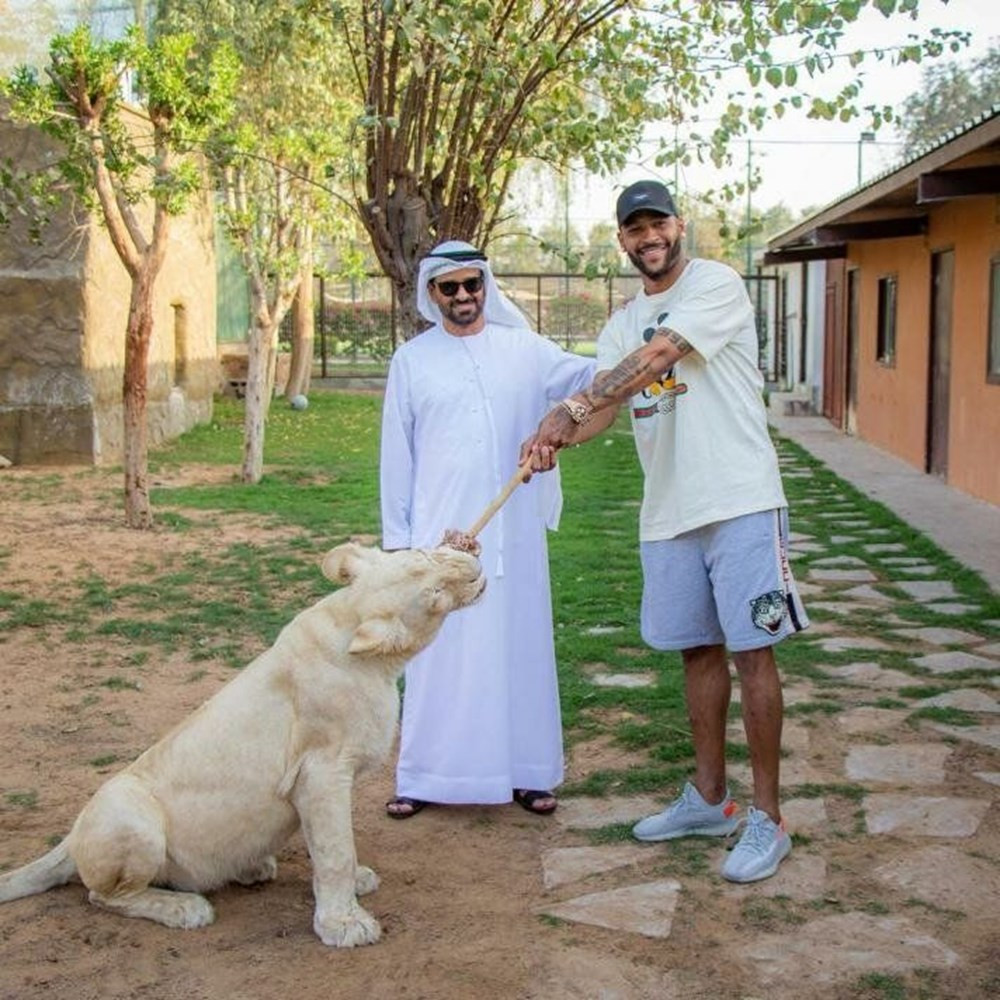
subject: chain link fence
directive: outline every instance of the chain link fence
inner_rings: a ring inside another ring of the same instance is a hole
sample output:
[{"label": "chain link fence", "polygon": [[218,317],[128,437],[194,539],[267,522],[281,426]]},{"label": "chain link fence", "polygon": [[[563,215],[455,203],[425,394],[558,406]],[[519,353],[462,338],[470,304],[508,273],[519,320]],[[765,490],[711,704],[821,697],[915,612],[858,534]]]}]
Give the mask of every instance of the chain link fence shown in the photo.
[{"label": "chain link fence", "polygon": [[[338,280],[319,276],[315,277],[315,375],[324,378],[356,374],[375,375],[384,373],[394,348],[406,338],[407,331],[402,331],[394,286],[390,280],[380,275],[369,275],[362,279]],[[504,273],[495,275],[500,288],[520,307],[532,328],[567,349],[589,354],[608,316],[642,288],[639,275],[612,275],[593,278],[570,274]],[[759,274],[745,277],[757,319],[761,370],[769,375],[779,323],[779,307],[775,277]],[[290,343],[292,320],[287,316],[279,335],[279,343]]]}]

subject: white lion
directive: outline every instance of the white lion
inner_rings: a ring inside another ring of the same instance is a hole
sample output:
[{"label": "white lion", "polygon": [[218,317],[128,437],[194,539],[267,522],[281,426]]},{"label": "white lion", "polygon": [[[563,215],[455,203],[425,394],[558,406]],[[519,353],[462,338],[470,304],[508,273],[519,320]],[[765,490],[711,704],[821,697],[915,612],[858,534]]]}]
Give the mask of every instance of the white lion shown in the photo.
[{"label": "white lion", "polygon": [[80,813],[67,837],[44,857],[0,877],[0,901],[14,900],[79,878],[89,890],[90,901],[109,910],[185,929],[213,922],[214,910],[202,893],[232,881],[247,884],[272,879],[276,872],[275,852],[301,825],[313,867],[314,930],[326,946],[349,947],[378,941],[381,927],[355,898],[376,888],[379,880],[370,868],[357,864],[352,830],[352,789],[355,773],[388,755],[398,714],[397,679],[407,661],[433,639],[447,613],[475,601],[486,586],[476,557],[448,548],[386,552],[349,543],[329,551],[322,563],[327,578],[349,585],[320,600],[288,624],[271,647],[132,764],[101,786]]}]

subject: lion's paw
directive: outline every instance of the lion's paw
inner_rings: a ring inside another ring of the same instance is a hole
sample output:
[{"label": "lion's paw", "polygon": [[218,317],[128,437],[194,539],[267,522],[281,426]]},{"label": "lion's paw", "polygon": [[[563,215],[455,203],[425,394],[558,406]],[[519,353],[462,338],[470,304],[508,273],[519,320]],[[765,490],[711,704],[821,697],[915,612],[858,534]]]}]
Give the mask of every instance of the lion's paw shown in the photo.
[{"label": "lion's paw", "polygon": [[357,865],[355,872],[355,891],[358,896],[365,895],[374,891],[379,887],[380,881],[378,876],[374,870],[367,866],[361,865]]},{"label": "lion's paw", "polygon": [[314,920],[314,931],[326,946],[346,948],[375,943],[381,937],[381,929],[377,919],[355,903],[347,914],[340,915],[330,914],[321,915],[318,911]]},{"label": "lion's paw", "polygon": [[191,929],[207,926],[215,921],[215,912],[210,902],[204,897],[196,893],[150,888],[125,896],[106,896],[92,890],[89,897],[91,902],[106,909],[131,917],[148,919],[172,928]]}]

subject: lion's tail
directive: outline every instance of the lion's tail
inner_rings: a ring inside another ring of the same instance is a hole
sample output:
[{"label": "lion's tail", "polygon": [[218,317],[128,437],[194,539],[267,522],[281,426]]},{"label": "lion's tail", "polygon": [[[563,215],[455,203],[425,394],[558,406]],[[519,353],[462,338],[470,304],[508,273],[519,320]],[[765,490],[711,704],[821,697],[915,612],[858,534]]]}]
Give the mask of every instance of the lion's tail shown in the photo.
[{"label": "lion's tail", "polygon": [[30,863],[11,872],[0,875],[0,902],[13,900],[42,892],[70,881],[76,876],[77,869],[64,840],[45,855]]}]

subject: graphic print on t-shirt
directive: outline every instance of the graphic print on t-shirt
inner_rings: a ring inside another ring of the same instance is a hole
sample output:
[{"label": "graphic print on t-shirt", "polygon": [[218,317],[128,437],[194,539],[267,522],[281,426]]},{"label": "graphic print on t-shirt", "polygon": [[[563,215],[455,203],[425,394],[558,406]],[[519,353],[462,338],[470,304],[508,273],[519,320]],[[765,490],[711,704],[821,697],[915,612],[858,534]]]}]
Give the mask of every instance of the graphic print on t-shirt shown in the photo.
[{"label": "graphic print on t-shirt", "polygon": [[[662,376],[641,391],[640,395],[643,400],[648,401],[648,405],[640,405],[633,401],[633,414],[636,419],[651,417],[657,413],[669,414],[675,409],[677,397],[687,392],[687,385],[676,381],[674,365]],[[644,343],[649,343],[657,330],[662,329],[662,325],[669,313],[663,312],[657,318],[657,326],[644,329],[642,335]]]}]

